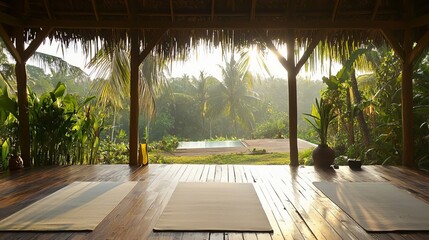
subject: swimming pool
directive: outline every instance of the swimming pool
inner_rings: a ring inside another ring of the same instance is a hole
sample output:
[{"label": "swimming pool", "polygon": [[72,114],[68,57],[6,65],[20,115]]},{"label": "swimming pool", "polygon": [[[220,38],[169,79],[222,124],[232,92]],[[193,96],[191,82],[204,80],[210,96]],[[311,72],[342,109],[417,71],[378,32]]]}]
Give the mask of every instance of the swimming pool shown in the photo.
[{"label": "swimming pool", "polygon": [[244,147],[244,144],[239,140],[228,140],[226,141],[197,141],[183,142],[179,142],[179,145],[177,149],[192,149],[211,148],[227,148],[240,147]]}]

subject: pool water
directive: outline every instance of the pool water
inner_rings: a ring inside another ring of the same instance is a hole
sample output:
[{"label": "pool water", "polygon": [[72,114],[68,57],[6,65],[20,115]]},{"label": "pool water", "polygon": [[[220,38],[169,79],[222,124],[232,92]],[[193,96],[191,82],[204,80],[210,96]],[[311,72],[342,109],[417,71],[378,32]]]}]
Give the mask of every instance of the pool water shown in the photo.
[{"label": "pool water", "polygon": [[179,142],[179,145],[177,149],[192,149],[211,148],[227,148],[240,147],[244,147],[243,143],[239,140],[229,140],[227,141],[199,141],[183,142]]}]

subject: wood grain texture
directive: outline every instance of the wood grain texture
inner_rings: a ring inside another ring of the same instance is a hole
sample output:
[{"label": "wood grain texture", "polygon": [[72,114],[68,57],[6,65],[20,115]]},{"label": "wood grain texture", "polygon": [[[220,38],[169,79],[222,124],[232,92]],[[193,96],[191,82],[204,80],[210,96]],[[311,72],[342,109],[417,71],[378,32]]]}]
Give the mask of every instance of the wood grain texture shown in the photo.
[{"label": "wood grain texture", "polygon": [[[11,173],[7,172],[0,174],[0,220],[75,181],[138,181],[137,185],[111,213],[91,232],[46,233],[28,232],[8,232],[0,233],[0,239],[122,239],[185,240],[189,239],[224,240],[236,239],[245,240],[324,239],[429,239],[429,232],[382,233],[370,234],[365,231],[345,213],[313,186],[312,181],[348,181],[352,182],[369,181],[388,181],[395,186],[408,190],[424,201],[429,202],[429,189],[427,185],[429,176],[416,171],[398,167],[364,166],[362,171],[354,171],[342,166],[337,170],[318,170],[312,167],[266,166],[231,165],[151,165],[144,167],[134,167],[126,165],[70,166],[27,169]],[[179,181],[184,182],[241,182],[254,183],[255,188],[274,231],[272,234],[262,233],[202,232],[194,233],[175,232],[171,233],[154,233],[152,229],[166,205]]]}]

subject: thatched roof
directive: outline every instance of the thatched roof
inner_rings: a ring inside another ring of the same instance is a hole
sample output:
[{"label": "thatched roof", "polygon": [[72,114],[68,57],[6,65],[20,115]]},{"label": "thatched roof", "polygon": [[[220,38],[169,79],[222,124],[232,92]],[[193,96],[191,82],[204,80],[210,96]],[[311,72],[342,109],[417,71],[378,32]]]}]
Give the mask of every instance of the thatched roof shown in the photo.
[{"label": "thatched roof", "polygon": [[408,27],[420,29],[425,32],[429,24],[429,1],[425,0],[263,0],[60,0],[0,0],[0,21],[13,39],[15,33],[14,28],[21,27],[27,29],[25,38],[29,41],[35,38],[40,28],[54,28],[48,38],[58,40],[65,44],[78,40],[87,43],[91,41],[98,40],[114,43],[119,40],[128,39],[128,32],[130,28],[139,29],[143,47],[149,38],[160,29],[169,29],[156,48],[160,53],[171,56],[187,51],[198,39],[203,39],[206,44],[215,46],[222,43],[229,45],[258,41],[261,33],[274,40],[282,41],[286,35],[294,33],[299,42],[304,42],[318,34],[322,34],[327,42],[335,44],[351,38],[358,43],[372,41],[379,42],[383,39],[380,29],[387,29],[394,34]]}]

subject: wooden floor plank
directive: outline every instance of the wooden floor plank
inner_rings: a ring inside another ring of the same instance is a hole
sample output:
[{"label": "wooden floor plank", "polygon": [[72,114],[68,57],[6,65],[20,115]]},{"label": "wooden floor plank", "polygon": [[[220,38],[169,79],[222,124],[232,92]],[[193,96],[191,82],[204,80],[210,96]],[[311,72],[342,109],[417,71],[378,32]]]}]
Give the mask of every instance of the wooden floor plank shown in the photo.
[{"label": "wooden floor plank", "polygon": [[[21,171],[0,173],[0,220],[38,200],[75,181],[138,181],[137,185],[111,213],[91,232],[0,232],[0,239],[35,239],[39,240],[56,239],[114,239],[191,240],[195,239],[220,240],[238,239],[242,240],[303,239],[349,239],[418,240],[429,239],[429,232],[369,233],[365,231],[344,212],[321,193],[311,182],[316,181],[359,181],[363,182],[388,181],[397,186],[407,190],[419,198],[429,203],[429,175],[400,167],[364,166],[362,171],[353,171],[343,166],[336,170],[320,170],[310,167],[291,168],[287,166],[210,165],[163,165],[153,164],[146,167],[132,167],[125,165],[68,166],[27,169]],[[167,232],[152,232],[153,228],[166,205],[179,181],[198,182],[252,182],[274,230],[272,234],[263,233]]]}]

